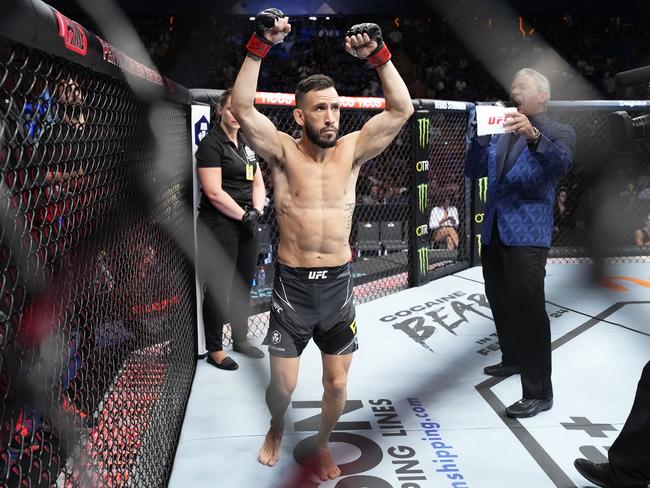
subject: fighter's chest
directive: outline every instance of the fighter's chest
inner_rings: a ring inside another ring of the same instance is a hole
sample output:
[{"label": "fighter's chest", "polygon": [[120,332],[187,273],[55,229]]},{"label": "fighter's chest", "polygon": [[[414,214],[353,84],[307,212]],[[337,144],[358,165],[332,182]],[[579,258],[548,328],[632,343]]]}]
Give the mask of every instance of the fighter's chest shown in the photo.
[{"label": "fighter's chest", "polygon": [[334,162],[330,163],[306,163],[290,165],[286,165],[275,174],[278,188],[282,190],[295,201],[314,199],[333,200],[340,199],[353,190],[356,180],[356,173],[352,167],[339,163]]}]

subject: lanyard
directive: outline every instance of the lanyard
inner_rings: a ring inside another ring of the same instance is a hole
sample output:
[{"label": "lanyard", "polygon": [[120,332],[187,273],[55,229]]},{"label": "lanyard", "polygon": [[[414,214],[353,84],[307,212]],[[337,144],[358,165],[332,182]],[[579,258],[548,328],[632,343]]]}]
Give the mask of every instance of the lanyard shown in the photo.
[{"label": "lanyard", "polygon": [[254,163],[251,163],[246,160],[244,160],[238,152],[234,150],[230,144],[227,145],[233,154],[234,154],[244,163],[246,172],[246,180],[251,181],[253,180],[254,176]]},{"label": "lanyard", "polygon": [[245,164],[252,164],[248,162],[248,161],[241,157],[241,156],[238,152],[234,150],[230,144],[227,144],[227,146],[235,156]]}]

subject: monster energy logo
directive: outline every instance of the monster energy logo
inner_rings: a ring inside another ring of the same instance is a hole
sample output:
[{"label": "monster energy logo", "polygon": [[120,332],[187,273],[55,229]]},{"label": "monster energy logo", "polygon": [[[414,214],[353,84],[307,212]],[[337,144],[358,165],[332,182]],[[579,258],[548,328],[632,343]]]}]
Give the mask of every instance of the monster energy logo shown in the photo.
[{"label": "monster energy logo", "polygon": [[427,205],[428,199],[428,184],[424,183],[417,186],[418,192],[418,207],[421,213],[425,213]]},{"label": "monster energy logo", "polygon": [[419,269],[421,275],[426,275],[428,268],[428,254],[429,250],[428,247],[423,247],[418,249]]},{"label": "monster energy logo", "polygon": [[418,118],[419,138],[419,143],[420,147],[424,148],[428,146],[429,141],[430,127],[430,118]]},{"label": "monster energy logo", "polygon": [[476,234],[477,244],[478,256],[481,257],[482,244],[481,241],[481,234]]},{"label": "monster energy logo", "polygon": [[488,179],[487,177],[483,177],[478,180],[479,196],[479,200],[484,203],[486,203],[487,199],[487,195]]}]

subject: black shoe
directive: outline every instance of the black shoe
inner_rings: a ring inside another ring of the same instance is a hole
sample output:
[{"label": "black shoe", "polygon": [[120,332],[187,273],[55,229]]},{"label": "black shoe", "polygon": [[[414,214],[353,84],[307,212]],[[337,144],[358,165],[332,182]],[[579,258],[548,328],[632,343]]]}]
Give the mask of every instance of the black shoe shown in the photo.
[{"label": "black shoe", "polygon": [[505,412],[508,417],[515,418],[525,418],[532,417],[543,411],[550,410],[553,404],[553,399],[526,399],[524,398],[507,407]]},{"label": "black shoe", "polygon": [[259,359],[264,358],[265,354],[258,348],[252,345],[248,341],[243,343],[233,343],[233,351],[243,354],[252,358]]},{"label": "black shoe", "polygon": [[511,366],[503,365],[503,363],[499,363],[495,365],[484,367],[484,373],[491,376],[504,377],[508,377],[512,375],[520,373],[520,368],[517,366]]},{"label": "black shoe", "polygon": [[217,368],[224,370],[238,370],[239,366],[233,359],[227,356],[219,363],[214,360],[208,352],[206,362],[209,364]]},{"label": "black shoe", "polygon": [[579,458],[574,461],[574,465],[577,471],[586,479],[590,482],[600,487],[616,487],[617,485],[610,467],[609,463],[599,463],[601,464],[594,463],[586,459]]}]

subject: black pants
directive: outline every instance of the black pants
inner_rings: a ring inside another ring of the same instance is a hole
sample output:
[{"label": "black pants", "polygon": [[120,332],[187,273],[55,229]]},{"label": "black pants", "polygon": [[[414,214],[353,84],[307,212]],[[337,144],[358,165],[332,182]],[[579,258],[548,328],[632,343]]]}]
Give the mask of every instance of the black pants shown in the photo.
[{"label": "black pants", "polygon": [[252,282],[254,276],[259,248],[259,235],[251,236],[244,230],[240,222],[220,214],[216,215],[199,214],[198,232],[199,258],[197,265],[206,283],[203,304],[203,315],[206,349],[210,352],[223,350],[223,324],[231,322],[233,343],[246,342]]},{"label": "black pants", "polygon": [[548,249],[540,247],[522,247],[508,246],[502,243],[495,223],[490,244],[483,246],[481,256],[485,283],[486,295],[491,307],[502,353],[502,361],[505,365],[521,367],[523,398],[538,399],[553,397],[551,378],[551,347],[550,324],[545,307],[544,278]]},{"label": "black pants", "polygon": [[608,454],[611,467],[618,482],[621,487],[634,486],[644,486],[650,482],[650,361],[644,367],[638,386],[634,403],[627,420],[617,439],[609,450]]}]

